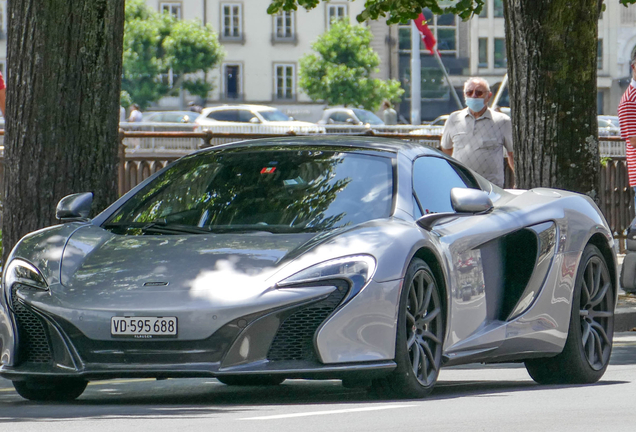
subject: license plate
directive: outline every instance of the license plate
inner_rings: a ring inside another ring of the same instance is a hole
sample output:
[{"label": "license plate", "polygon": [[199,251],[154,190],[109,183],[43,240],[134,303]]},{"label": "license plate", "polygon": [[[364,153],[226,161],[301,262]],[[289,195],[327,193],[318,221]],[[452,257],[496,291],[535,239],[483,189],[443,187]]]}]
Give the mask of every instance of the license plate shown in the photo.
[{"label": "license plate", "polygon": [[173,337],[177,336],[177,317],[111,317],[111,335],[114,337],[123,337],[144,339]]}]

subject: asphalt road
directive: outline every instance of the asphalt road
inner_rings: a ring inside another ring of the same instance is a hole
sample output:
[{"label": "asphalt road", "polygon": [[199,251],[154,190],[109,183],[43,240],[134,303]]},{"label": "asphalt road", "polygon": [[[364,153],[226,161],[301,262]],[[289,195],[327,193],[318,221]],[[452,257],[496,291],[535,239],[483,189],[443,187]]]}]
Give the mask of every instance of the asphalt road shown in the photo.
[{"label": "asphalt road", "polygon": [[91,383],[84,394],[75,402],[66,404],[36,404],[21,399],[13,390],[9,381],[0,379],[0,420],[2,431],[92,431],[248,431],[302,431],[481,431],[636,431],[636,412],[633,407],[636,393],[636,333],[617,334],[611,364],[603,379],[595,385],[579,386],[539,386],[530,379],[524,368],[518,365],[478,365],[443,369],[436,389],[429,398],[422,400],[385,400],[376,398],[361,390],[343,388],[338,381],[317,381],[289,380],[277,387],[261,388],[251,387],[241,388],[224,386],[214,379],[148,380],[116,380]]}]

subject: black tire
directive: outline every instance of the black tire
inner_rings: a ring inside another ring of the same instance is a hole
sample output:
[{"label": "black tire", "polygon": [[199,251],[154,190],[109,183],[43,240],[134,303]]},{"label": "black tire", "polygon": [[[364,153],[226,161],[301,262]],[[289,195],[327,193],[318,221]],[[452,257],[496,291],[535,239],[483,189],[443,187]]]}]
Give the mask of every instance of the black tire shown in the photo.
[{"label": "black tire", "polygon": [[414,258],[408,267],[400,299],[397,328],[395,359],[397,367],[390,375],[373,381],[372,386],[374,391],[383,395],[401,398],[421,398],[429,395],[437,381],[442,362],[442,345],[445,331],[444,320],[444,312],[439,287],[434,274],[429,266],[422,259]]},{"label": "black tire", "polygon": [[72,380],[59,380],[43,381],[37,380],[17,381],[13,381],[13,385],[18,394],[24,398],[33,401],[57,401],[59,402],[75,400],[83,393],[87,386],[88,382],[83,380]]},{"label": "black tire", "polygon": [[275,376],[239,376],[235,375],[233,376],[220,376],[216,377],[218,381],[226,385],[231,386],[275,386],[281,384],[286,378]]},{"label": "black tire", "polygon": [[605,260],[599,249],[593,245],[587,245],[582,255],[576,277],[572,305],[572,310],[567,339],[563,351],[555,357],[528,360],[524,363],[530,375],[538,384],[587,384],[597,382],[603,375],[609,363],[612,345],[615,300],[611,277]]}]

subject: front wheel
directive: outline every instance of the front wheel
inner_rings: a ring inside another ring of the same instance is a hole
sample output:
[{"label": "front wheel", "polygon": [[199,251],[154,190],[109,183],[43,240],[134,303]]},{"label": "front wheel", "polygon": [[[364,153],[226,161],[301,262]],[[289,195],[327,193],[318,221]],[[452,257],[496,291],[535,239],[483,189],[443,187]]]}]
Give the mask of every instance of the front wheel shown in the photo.
[{"label": "front wheel", "polygon": [[373,387],[376,391],[393,396],[407,398],[421,398],[427,396],[432,390],[437,381],[442,361],[442,345],[444,334],[444,313],[438,284],[429,264],[415,257],[408,267],[400,300],[399,308],[395,358],[397,365],[396,370],[386,377],[374,380]]},{"label": "front wheel", "polygon": [[88,382],[83,380],[72,380],[59,380],[43,381],[37,380],[13,381],[13,386],[19,395],[26,399],[34,401],[71,401],[77,398],[83,393],[87,386]]},{"label": "front wheel", "polygon": [[611,277],[604,257],[595,245],[587,245],[582,255],[575,282],[570,323],[564,351],[555,357],[529,360],[525,362],[528,372],[535,381],[542,384],[585,384],[597,382],[603,375],[609,363],[612,345],[615,300]]}]

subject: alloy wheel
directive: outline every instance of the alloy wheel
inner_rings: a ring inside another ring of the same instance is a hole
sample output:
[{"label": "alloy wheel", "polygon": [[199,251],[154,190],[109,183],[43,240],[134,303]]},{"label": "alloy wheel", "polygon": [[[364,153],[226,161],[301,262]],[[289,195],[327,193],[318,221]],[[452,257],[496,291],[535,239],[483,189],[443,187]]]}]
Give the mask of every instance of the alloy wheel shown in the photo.
[{"label": "alloy wheel", "polygon": [[599,256],[592,256],[587,263],[581,285],[580,307],[581,339],[584,353],[587,361],[592,369],[599,370],[603,368],[609,360],[612,345],[610,332],[613,313],[611,301],[611,282],[608,270]]},{"label": "alloy wheel", "polygon": [[406,311],[407,343],[411,366],[415,376],[422,385],[429,386],[436,381],[441,361],[443,330],[441,303],[437,286],[432,274],[424,269],[420,269],[414,276],[409,288]]}]

